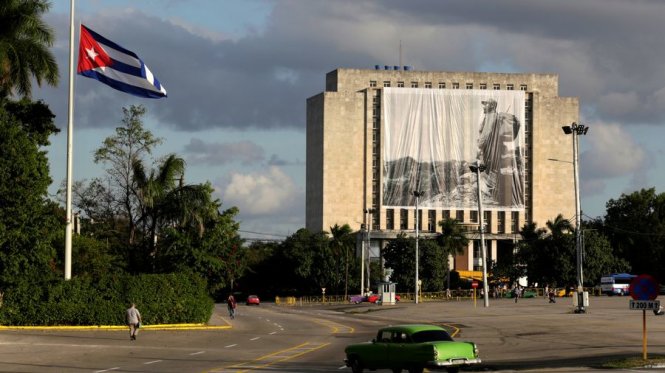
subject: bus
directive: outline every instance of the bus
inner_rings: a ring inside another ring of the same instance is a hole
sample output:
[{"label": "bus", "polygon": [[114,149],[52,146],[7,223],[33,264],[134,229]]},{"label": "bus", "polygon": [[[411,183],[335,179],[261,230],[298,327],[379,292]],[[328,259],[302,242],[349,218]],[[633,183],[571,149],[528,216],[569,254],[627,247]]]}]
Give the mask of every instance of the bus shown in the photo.
[{"label": "bus", "polygon": [[629,287],[632,280],[638,275],[634,275],[625,273],[613,273],[601,277],[601,289],[602,293],[610,296],[615,295],[619,295],[621,296],[629,294]]}]

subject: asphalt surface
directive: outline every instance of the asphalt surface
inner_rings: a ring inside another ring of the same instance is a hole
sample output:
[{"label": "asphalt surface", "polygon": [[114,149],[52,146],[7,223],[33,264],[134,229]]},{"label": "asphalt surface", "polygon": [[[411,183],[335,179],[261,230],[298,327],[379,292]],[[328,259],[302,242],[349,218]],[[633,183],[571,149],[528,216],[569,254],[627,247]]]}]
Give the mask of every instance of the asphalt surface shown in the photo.
[{"label": "asphalt surface", "polygon": [[[478,345],[483,363],[479,369],[505,371],[522,370],[559,371],[583,371],[587,369],[597,370],[605,362],[631,357],[643,357],[643,312],[629,309],[629,297],[592,297],[586,313],[580,314],[573,312],[572,298],[557,298],[557,303],[550,303],[544,298],[519,299],[517,303],[510,299],[489,299],[489,307],[485,308],[481,298],[475,304],[470,300],[438,302],[408,303],[391,306],[371,306],[337,308],[338,312],[372,315],[390,322],[422,322],[449,325],[454,329],[456,339],[473,341]],[[647,357],[665,356],[665,316],[655,316],[652,311],[646,311]],[[655,370],[665,371],[665,367],[650,367]]]}]

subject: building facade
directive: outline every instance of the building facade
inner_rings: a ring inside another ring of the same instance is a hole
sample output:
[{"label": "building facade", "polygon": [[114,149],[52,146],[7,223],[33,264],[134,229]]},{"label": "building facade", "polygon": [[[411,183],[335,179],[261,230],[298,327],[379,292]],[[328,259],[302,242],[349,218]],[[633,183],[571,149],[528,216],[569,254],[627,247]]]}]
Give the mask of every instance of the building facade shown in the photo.
[{"label": "building facade", "polygon": [[[574,219],[575,197],[572,136],[564,135],[561,127],[578,121],[579,105],[577,98],[558,96],[558,76],[554,74],[415,71],[405,67],[377,67],[373,69],[338,69],[326,74],[325,91],[307,99],[306,227],[313,231],[329,230],[336,224],[347,224],[358,232],[368,227],[371,237],[371,256],[378,257],[382,246],[400,233],[414,234],[416,229],[416,198],[414,192],[419,192],[418,224],[420,235],[434,234],[441,229],[437,223],[446,218],[456,218],[469,230],[470,243],[465,253],[454,258],[452,265],[457,271],[472,271],[481,269],[477,189],[481,190],[488,260],[499,260],[511,250],[522,226],[529,221],[541,227],[560,214],[566,219]],[[479,178],[470,168],[477,160],[485,167]]]}]

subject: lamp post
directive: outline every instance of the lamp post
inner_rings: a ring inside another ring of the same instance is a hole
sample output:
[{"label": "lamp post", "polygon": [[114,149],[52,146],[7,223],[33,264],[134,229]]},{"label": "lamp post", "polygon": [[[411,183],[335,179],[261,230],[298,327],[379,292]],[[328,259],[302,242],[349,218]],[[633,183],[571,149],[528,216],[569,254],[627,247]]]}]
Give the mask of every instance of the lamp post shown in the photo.
[{"label": "lamp post", "polygon": [[486,257],[486,251],[484,235],[484,220],[482,202],[482,193],[480,185],[480,173],[485,171],[486,167],[485,165],[481,164],[479,160],[476,160],[476,164],[469,166],[470,170],[476,173],[477,177],[477,193],[478,205],[479,227],[481,250],[482,269],[483,289],[484,307],[489,307],[488,286],[487,280]]},{"label": "lamp post", "polygon": [[414,191],[413,194],[416,198],[415,202],[415,235],[416,239],[415,250],[415,303],[418,304],[419,302],[419,213],[419,198],[424,195],[424,191]]},{"label": "lamp post", "polygon": [[574,122],[569,126],[561,126],[565,134],[572,134],[573,140],[573,162],[574,176],[575,198],[575,214],[576,222],[575,239],[576,257],[577,279],[577,292],[578,300],[576,313],[585,313],[583,282],[583,266],[581,242],[581,212],[579,187],[578,152],[578,135],[586,135],[590,127]]},{"label": "lamp post", "polygon": [[[371,281],[370,277],[371,271],[370,272],[371,254],[371,238],[370,236],[372,228],[372,221],[373,219],[372,214],[376,211],[370,207],[369,209],[365,209],[365,213],[368,214],[367,225],[368,228],[366,236],[367,240],[367,259],[366,257],[367,263],[366,267],[367,281],[367,287],[368,291],[371,291]],[[363,259],[363,263],[364,261],[366,259]],[[364,262],[363,265],[364,267]]]}]

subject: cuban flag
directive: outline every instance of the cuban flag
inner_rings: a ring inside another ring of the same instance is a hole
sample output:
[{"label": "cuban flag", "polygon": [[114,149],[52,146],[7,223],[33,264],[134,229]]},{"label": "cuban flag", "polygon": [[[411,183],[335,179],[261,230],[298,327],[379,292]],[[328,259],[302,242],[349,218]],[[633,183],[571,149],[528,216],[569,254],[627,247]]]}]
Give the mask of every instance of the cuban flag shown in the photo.
[{"label": "cuban flag", "polygon": [[79,57],[77,70],[78,74],[97,80],[123,92],[146,98],[160,98],[168,96],[166,91],[142,60],[134,53],[103,37],[85,26],[81,24],[80,36]]}]

